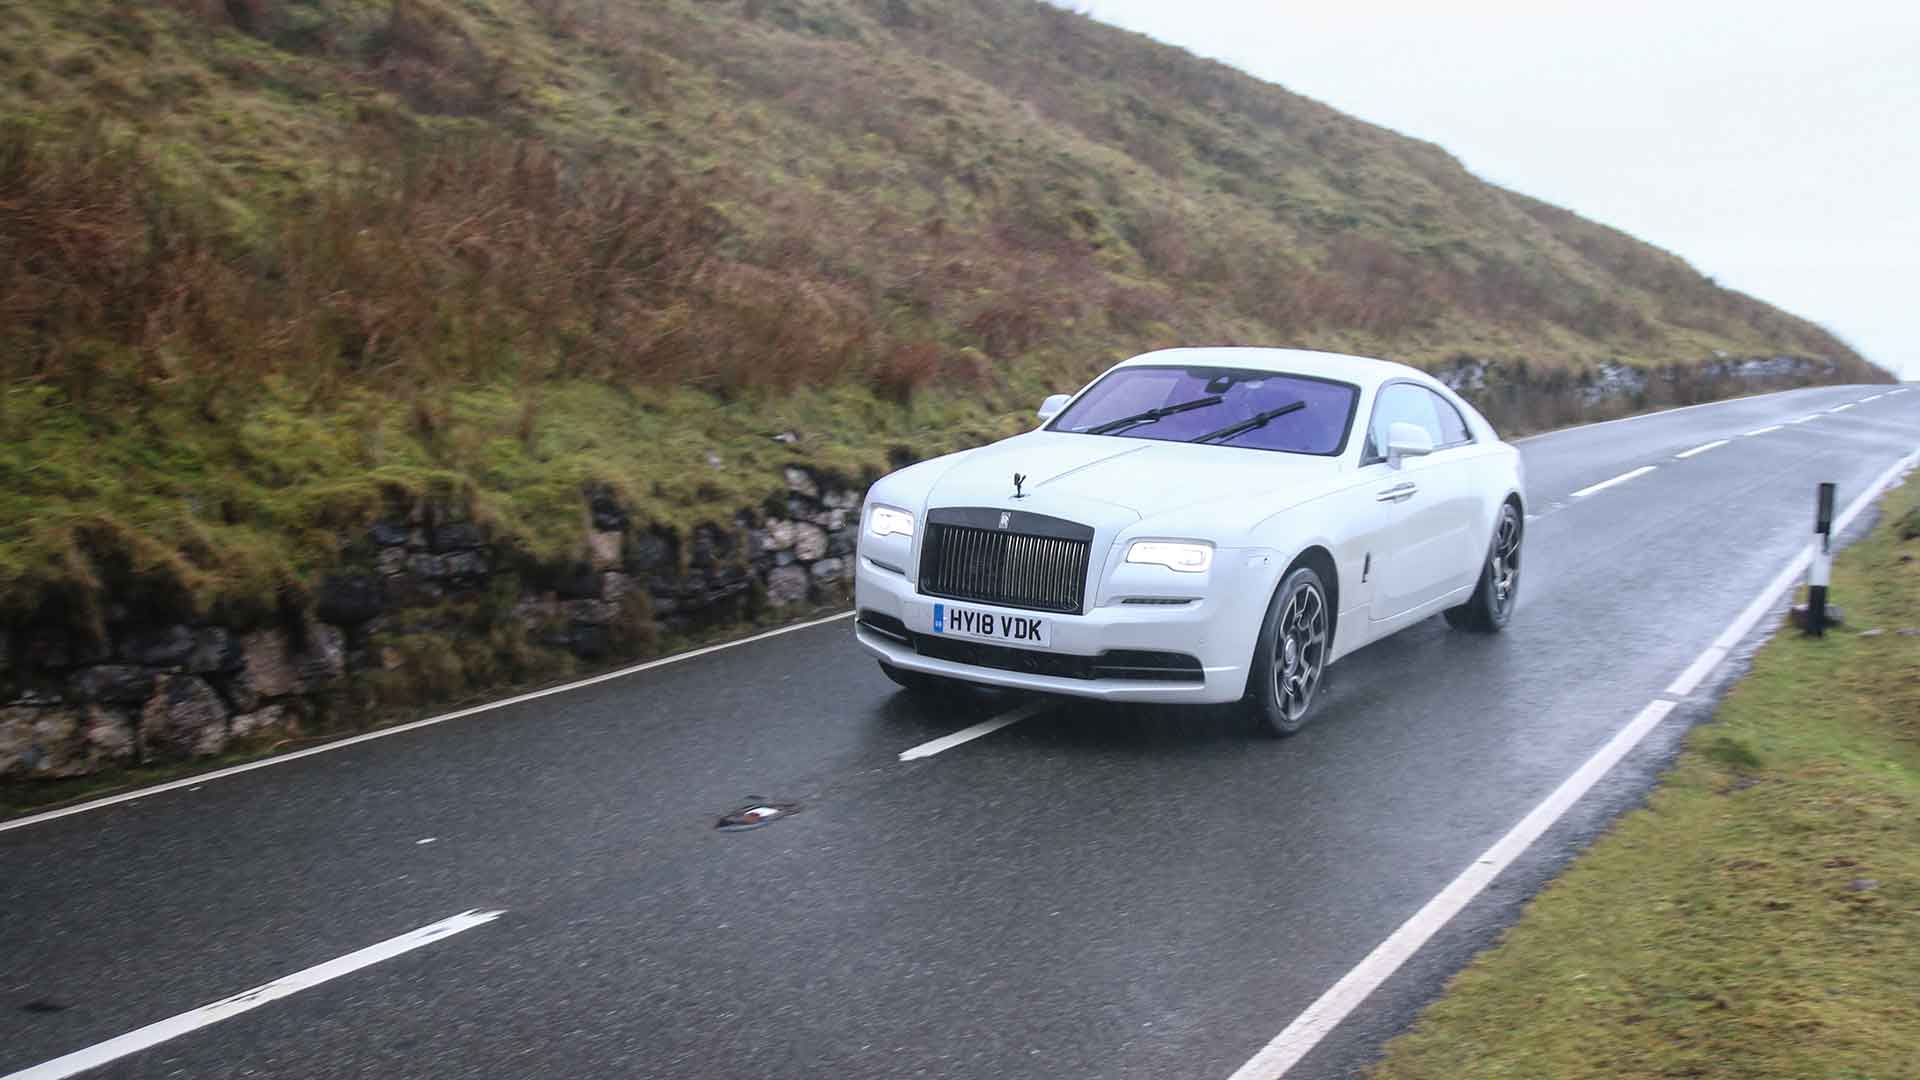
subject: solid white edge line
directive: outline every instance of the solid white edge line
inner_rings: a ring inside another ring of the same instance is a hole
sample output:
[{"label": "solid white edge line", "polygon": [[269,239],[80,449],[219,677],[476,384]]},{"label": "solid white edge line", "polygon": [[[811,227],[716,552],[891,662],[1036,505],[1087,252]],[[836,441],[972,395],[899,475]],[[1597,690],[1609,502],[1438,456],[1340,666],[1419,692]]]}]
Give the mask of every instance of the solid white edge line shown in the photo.
[{"label": "solid white edge line", "polygon": [[0,833],[151,796],[313,756],[581,688],[848,618],[855,612],[849,611],[772,630],[736,640],[710,645],[579,680],[390,727],[378,729],[306,749],[130,791],[66,807],[0,822]]},{"label": "solid white edge line", "polygon": [[228,997],[35,1066],[6,1075],[1,1080],[62,1080],[293,994],[497,919],[504,912],[471,910]]},{"label": "solid white edge line", "polygon": [[1569,496],[1573,498],[1582,498],[1654,471],[1657,467],[1648,464],[1609,479],[1574,492]]},{"label": "solid white edge line", "polygon": [[1784,425],[1772,425],[1743,433],[1743,437],[1751,437],[1765,434],[1781,430]]},{"label": "solid white edge line", "polygon": [[1717,645],[1713,645],[1704,650],[1663,692],[1668,697],[1683,698],[1690,694],[1709,673],[1714,670],[1727,655],[1727,650]]},{"label": "solid white edge line", "polygon": [[[1537,839],[1675,708],[1678,702],[1656,698],[1549,796],[1322,995],[1232,1075],[1231,1080],[1279,1080]],[[1712,669],[1702,661],[1710,653],[1723,658],[1768,610],[1804,569],[1813,548],[1804,548],[1675,683],[1693,675],[1695,683]],[[1833,533],[1839,534],[1900,475],[1920,463],[1920,449],[1891,464],[1834,520]]]},{"label": "solid white edge line", "polygon": [[897,758],[902,762],[927,758],[992,733],[1010,725],[1032,717],[1055,706],[1057,702],[1041,698],[1008,712],[953,733],[916,746],[900,753]]},{"label": "solid white edge line", "polygon": [[1856,497],[1832,524],[1831,535],[1841,535],[1853,521],[1881,491],[1890,486],[1904,473],[1920,464],[1920,448],[1888,467],[1860,496]]},{"label": "solid white edge line", "polygon": [[[1802,549],[1747,606],[1715,641],[1697,657],[1668,687],[1665,694],[1675,697],[1684,697],[1691,693],[1772,608],[1782,595],[1790,590],[1807,570],[1815,551],[1810,540],[1808,546]],[[1833,532],[1842,533],[1866,507],[1904,472],[1920,460],[1919,450],[1891,464],[1851,502],[1834,522]]]},{"label": "solid white edge line", "polygon": [[1797,553],[1760,595],[1756,596],[1714,642],[1711,647],[1725,653],[1731,651],[1766,613],[1781,594],[1792,587],[1806,569],[1811,557],[1811,547],[1807,546]]},{"label": "solid white edge line", "polygon": [[1728,445],[1731,440],[1722,439],[1701,445],[1674,455],[1678,459],[1686,459],[1722,446]]},{"label": "solid white edge line", "polygon": [[1296,1018],[1266,1046],[1232,1074],[1232,1080],[1276,1080],[1284,1075],[1457,913],[1463,909],[1661,722],[1677,704],[1656,699],[1493,845]]}]

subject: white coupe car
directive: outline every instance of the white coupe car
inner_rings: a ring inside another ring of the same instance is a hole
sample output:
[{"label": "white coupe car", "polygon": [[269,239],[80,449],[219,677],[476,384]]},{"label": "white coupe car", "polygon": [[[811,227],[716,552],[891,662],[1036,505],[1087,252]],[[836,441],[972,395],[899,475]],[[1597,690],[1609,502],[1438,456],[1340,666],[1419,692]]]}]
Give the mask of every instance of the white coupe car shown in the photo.
[{"label": "white coupe car", "polygon": [[1521,458],[1468,403],[1425,373],[1397,363],[1321,352],[1246,348],[1199,348],[1150,352],[1114,366],[1077,394],[1048,397],[1035,431],[906,467],[876,482],[864,502],[856,571],[856,637],[895,682],[918,692],[962,682],[1118,701],[1214,703],[1240,701],[1274,734],[1291,734],[1307,720],[1328,663],[1437,612],[1456,627],[1492,632],[1506,624],[1515,603],[1525,522]]}]

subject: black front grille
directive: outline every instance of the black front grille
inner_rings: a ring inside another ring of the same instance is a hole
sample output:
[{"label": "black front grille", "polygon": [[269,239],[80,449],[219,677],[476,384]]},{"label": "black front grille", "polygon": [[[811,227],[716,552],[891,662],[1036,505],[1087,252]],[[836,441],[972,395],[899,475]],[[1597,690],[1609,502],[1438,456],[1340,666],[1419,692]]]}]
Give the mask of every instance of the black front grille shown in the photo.
[{"label": "black front grille", "polygon": [[1034,514],[980,508],[931,511],[921,559],[919,590],[927,595],[1028,609],[1076,614],[1082,612],[1092,537],[1091,528]]}]

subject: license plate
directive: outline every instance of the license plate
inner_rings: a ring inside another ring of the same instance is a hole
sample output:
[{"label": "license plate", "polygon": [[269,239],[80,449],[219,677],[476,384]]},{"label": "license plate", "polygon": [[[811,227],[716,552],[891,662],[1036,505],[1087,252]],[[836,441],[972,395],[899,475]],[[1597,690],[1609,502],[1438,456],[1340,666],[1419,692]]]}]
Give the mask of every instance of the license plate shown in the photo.
[{"label": "license plate", "polygon": [[958,605],[935,603],[932,615],[932,632],[937,634],[1032,648],[1050,648],[1048,619],[1032,616],[999,614]]}]

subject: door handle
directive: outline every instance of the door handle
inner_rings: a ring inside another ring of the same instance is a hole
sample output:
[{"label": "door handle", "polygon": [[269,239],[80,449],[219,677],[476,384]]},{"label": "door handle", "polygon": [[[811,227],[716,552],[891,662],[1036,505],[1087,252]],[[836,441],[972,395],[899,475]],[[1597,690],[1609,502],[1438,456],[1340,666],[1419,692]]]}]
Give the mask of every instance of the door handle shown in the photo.
[{"label": "door handle", "polygon": [[1381,491],[1377,495],[1377,501],[1386,502],[1402,502],[1412,497],[1417,491],[1417,485],[1409,481],[1397,484]]}]

